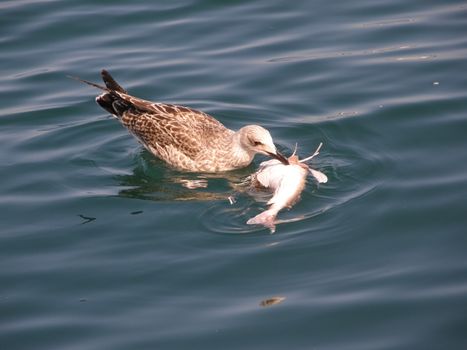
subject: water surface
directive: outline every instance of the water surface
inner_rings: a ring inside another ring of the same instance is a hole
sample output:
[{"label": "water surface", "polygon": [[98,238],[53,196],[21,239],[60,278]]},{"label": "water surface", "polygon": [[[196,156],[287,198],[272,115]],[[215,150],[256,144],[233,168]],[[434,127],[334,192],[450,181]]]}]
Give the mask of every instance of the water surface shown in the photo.
[{"label": "water surface", "polygon": [[[466,257],[467,129],[467,7],[463,1],[357,1],[337,3],[326,1],[209,1],[193,0],[164,2],[18,1],[0,3],[0,174],[0,343],[2,349],[285,349],[461,349],[467,346],[467,261]],[[329,183],[318,185],[310,180],[298,204],[280,214],[276,233],[244,223],[265,208],[265,203],[242,189],[241,183],[265,159],[258,156],[249,168],[219,175],[187,174],[172,170],[143,149],[116,121],[94,103],[95,90],[65,77],[72,74],[96,82],[101,68],[107,68],[126,89],[142,98],[185,105],[208,112],[232,129],[254,123],[268,127],[282,152],[290,154],[297,142],[299,156],[307,156],[323,141],[322,153],[313,160],[313,166],[327,174]],[[187,189],[187,180],[203,181],[207,188]],[[285,298],[273,305],[264,300]]]}]

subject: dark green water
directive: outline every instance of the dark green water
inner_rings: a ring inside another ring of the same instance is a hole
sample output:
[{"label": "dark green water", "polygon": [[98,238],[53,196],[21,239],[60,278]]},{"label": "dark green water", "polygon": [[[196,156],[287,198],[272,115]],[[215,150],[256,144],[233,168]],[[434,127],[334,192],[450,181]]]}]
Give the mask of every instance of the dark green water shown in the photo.
[{"label": "dark green water", "polygon": [[[0,2],[0,349],[412,349],[467,349],[467,6],[464,1],[278,1],[100,1],[13,1]],[[329,183],[318,186],[310,180],[298,204],[278,217],[289,222],[277,226],[276,234],[244,223],[266,207],[236,186],[265,159],[258,157],[250,168],[217,176],[178,173],[152,157],[112,118],[94,103],[95,90],[64,77],[71,74],[98,81],[100,68],[108,68],[132,94],[148,99],[186,105],[209,112],[233,130],[253,122],[267,127],[284,153],[290,154],[298,142],[300,156],[309,155],[321,141],[325,145],[313,165],[328,175]],[[190,190],[182,185],[185,180],[208,179],[208,188]],[[259,305],[264,299],[284,296],[282,303],[268,307]],[[238,201],[231,206],[226,198],[232,194]]]}]

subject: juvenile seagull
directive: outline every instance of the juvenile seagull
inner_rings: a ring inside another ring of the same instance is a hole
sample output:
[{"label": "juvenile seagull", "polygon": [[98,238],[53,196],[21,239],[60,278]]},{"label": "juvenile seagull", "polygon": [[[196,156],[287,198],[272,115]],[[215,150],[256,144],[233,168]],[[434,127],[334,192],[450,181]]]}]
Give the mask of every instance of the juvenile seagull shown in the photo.
[{"label": "juvenile seagull", "polygon": [[245,167],[250,164],[256,153],[264,154],[288,164],[288,160],[278,152],[268,131],[259,125],[248,125],[235,132],[227,128],[217,120],[203,112],[188,108],[171,104],[150,102],[130,95],[118,84],[106,70],[102,70],[101,74],[106,87],[77,78],[73,78],[105,91],[96,98],[96,102],[104,109],[119,119],[122,124],[154,155],[176,168],[187,171],[204,172],[220,172]]}]

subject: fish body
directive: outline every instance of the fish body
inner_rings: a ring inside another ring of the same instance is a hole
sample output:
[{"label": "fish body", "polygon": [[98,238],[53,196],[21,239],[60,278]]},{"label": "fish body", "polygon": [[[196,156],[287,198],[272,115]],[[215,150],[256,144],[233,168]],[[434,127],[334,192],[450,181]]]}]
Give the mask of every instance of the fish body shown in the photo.
[{"label": "fish body", "polygon": [[273,233],[275,228],[274,222],[279,211],[286,207],[291,207],[298,201],[306,183],[307,176],[310,172],[316,178],[318,182],[327,182],[326,175],[316,170],[309,168],[306,164],[299,161],[297,156],[293,155],[288,158],[289,164],[286,165],[274,159],[261,163],[260,168],[252,177],[252,186],[269,189],[273,192],[273,196],[267,203],[270,207],[268,209],[248,220],[246,224],[256,224],[263,225],[270,228]]}]

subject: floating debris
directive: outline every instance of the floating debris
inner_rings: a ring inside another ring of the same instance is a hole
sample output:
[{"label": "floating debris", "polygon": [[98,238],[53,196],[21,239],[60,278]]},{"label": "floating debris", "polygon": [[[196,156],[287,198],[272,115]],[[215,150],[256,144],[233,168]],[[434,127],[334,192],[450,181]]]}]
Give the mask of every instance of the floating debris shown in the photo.
[{"label": "floating debris", "polygon": [[282,302],[287,298],[284,297],[273,297],[266,299],[262,301],[261,300],[260,306],[265,307],[266,307],[278,304]]},{"label": "floating debris", "polygon": [[88,217],[81,214],[78,215],[78,216],[87,221],[82,222],[81,224],[85,224],[93,221],[97,219],[94,217]]}]

